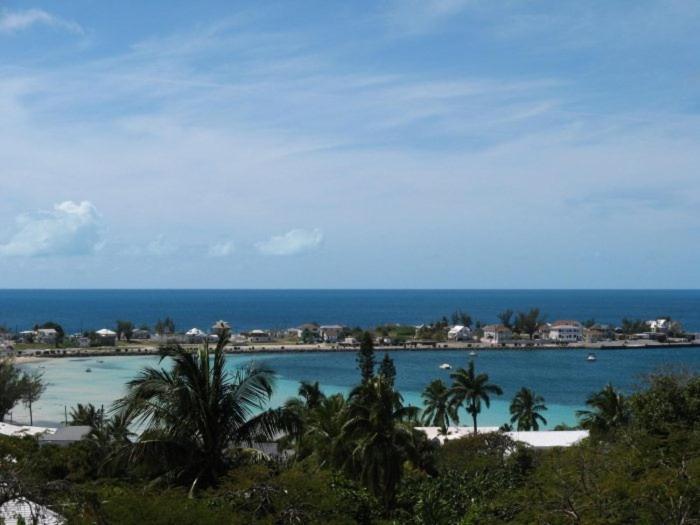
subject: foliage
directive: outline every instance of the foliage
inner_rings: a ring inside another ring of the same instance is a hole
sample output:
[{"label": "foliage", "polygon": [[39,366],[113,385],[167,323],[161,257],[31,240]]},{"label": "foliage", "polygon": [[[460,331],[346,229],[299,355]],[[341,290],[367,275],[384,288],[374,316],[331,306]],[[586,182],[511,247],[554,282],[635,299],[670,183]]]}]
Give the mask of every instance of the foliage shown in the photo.
[{"label": "foliage", "polygon": [[425,407],[422,414],[422,421],[425,426],[439,426],[444,433],[451,423],[458,423],[457,407],[450,402],[450,390],[441,379],[437,379],[432,381],[425,389],[422,394]]},{"label": "foliage", "polygon": [[360,371],[362,381],[364,382],[369,380],[373,375],[375,366],[374,345],[372,335],[368,332],[364,332],[361,337],[360,346],[357,357],[357,364]]},{"label": "foliage", "polygon": [[516,394],[510,406],[511,423],[517,423],[517,430],[521,431],[539,430],[539,423],[546,425],[548,421],[539,413],[548,409],[544,404],[544,398],[536,394],[531,390],[523,386]]},{"label": "foliage", "polygon": [[502,325],[510,329],[514,328],[513,327],[513,318],[514,312],[510,309],[506,309],[498,314],[497,317]]},{"label": "foliage", "polygon": [[498,385],[490,383],[488,374],[482,373],[476,374],[474,362],[475,361],[471,360],[467,369],[461,368],[450,374],[453,382],[450,392],[451,399],[450,403],[457,410],[464,405],[468,413],[472,416],[474,433],[477,433],[477,417],[481,410],[481,403],[483,402],[487,408],[490,406],[490,395],[502,395],[502,390]]},{"label": "foliage", "polygon": [[540,310],[537,308],[533,308],[526,312],[518,312],[514,326],[515,330],[519,333],[524,333],[528,335],[530,339],[531,339],[540,326],[544,323],[545,319],[544,317],[540,315]]},{"label": "foliage", "polygon": [[592,409],[576,411],[579,418],[582,428],[587,429],[598,436],[604,435],[628,423],[630,415],[625,397],[620,393],[609,383],[604,389],[589,396],[585,403]]},{"label": "foliage", "polygon": [[65,332],[62,326],[54,321],[48,321],[37,327],[43,329],[52,329],[56,330],[55,348],[57,348],[63,344],[65,337]]},{"label": "foliage", "polygon": [[121,339],[122,338],[127,339],[125,340],[130,341],[133,334],[134,329],[134,325],[131,321],[119,320],[116,323],[116,329],[117,337]]},{"label": "foliage", "polygon": [[[0,359],[0,422],[3,422],[6,415],[21,401],[34,396],[38,387],[36,381],[41,384],[41,378],[33,374],[24,373],[15,365],[11,359]],[[39,397],[42,392],[38,392]]]},{"label": "foliage", "polygon": [[649,326],[647,322],[641,319],[633,319],[623,318],[621,324],[621,329],[624,335],[630,335],[634,335],[633,334],[646,332],[649,330]]},{"label": "foliage", "polygon": [[171,334],[175,333],[175,322],[169,317],[167,317],[163,320],[158,320],[154,326],[155,332],[159,335]]},{"label": "foliage", "polygon": [[46,390],[46,385],[43,380],[43,372],[35,369],[24,374],[23,379],[23,389],[21,397],[22,402],[28,407],[30,416],[30,425],[33,425],[33,419],[32,404],[39,400],[41,396]]},{"label": "foliage", "polygon": [[458,309],[451,315],[451,321],[453,325],[462,325],[470,328],[472,325],[472,319],[470,315]]}]

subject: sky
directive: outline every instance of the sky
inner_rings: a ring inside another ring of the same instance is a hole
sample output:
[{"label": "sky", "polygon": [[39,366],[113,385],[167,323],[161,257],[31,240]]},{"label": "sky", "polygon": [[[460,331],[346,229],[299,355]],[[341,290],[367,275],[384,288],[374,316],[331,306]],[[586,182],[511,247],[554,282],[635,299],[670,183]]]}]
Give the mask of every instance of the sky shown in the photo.
[{"label": "sky", "polygon": [[501,1],[488,0],[262,1],[0,1],[0,288],[699,288],[700,282],[700,3],[695,0]]}]

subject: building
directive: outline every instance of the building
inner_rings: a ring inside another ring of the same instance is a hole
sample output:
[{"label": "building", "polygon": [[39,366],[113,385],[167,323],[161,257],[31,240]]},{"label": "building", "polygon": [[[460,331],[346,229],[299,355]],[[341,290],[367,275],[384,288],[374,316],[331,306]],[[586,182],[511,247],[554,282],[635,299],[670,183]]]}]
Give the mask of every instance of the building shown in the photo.
[{"label": "building", "polygon": [[345,331],[345,327],[341,325],[324,325],[319,327],[319,334],[321,338],[324,342],[337,342],[341,335]]},{"label": "building", "polygon": [[201,343],[205,341],[207,337],[206,333],[198,328],[194,327],[186,332],[185,334],[188,343]]},{"label": "building", "polygon": [[116,341],[117,335],[114,331],[104,328],[95,332],[98,344],[101,346],[116,346]]},{"label": "building", "polygon": [[138,328],[133,330],[131,337],[132,340],[146,340],[150,339],[150,333],[148,329]]},{"label": "building", "polygon": [[345,337],[339,344],[343,346],[355,346],[359,345],[359,341],[356,338],[352,337]]},{"label": "building", "polygon": [[467,341],[472,339],[472,333],[470,328],[466,326],[460,325],[456,325],[451,327],[447,335],[448,340],[453,341]]},{"label": "building", "polygon": [[584,337],[586,342],[593,343],[602,341],[615,340],[615,331],[613,327],[609,325],[594,324],[593,326],[584,329]]},{"label": "building", "polygon": [[548,338],[551,340],[561,342],[577,342],[583,340],[583,326],[580,322],[572,320],[559,320],[552,323],[550,329]]},{"label": "building", "polygon": [[44,506],[22,497],[17,497],[6,501],[0,505],[0,523],[7,525],[31,524],[52,525],[62,525],[66,523],[66,519],[59,514]]},{"label": "building", "polygon": [[491,324],[483,327],[483,334],[481,341],[484,343],[496,345],[506,343],[512,340],[512,330],[501,324]]},{"label": "building", "polygon": [[291,328],[287,330],[287,335],[301,339],[303,336],[304,332],[308,331],[312,337],[317,338],[319,337],[319,332],[320,326],[315,323],[306,323],[297,327]]},{"label": "building", "polygon": [[257,329],[251,331],[244,334],[248,342],[253,343],[260,343],[273,341],[270,333],[266,331]]},{"label": "building", "polygon": [[57,340],[58,334],[57,330],[53,328],[40,328],[35,331],[34,341],[38,343],[50,345],[55,345]]},{"label": "building", "polygon": [[231,333],[231,328],[230,324],[223,320],[219,320],[212,326],[212,330],[215,335],[221,336],[225,333]]}]

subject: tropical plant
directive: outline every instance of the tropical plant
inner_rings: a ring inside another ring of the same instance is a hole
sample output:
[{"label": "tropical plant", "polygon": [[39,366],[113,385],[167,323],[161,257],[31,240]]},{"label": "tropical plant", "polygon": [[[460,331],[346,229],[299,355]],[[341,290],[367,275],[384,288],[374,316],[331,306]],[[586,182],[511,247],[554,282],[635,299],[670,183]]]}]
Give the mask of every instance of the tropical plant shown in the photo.
[{"label": "tropical plant", "polygon": [[380,363],[378,371],[379,375],[383,377],[389,381],[393,385],[396,375],[396,368],[393,360],[388,353],[385,353],[383,358]]},{"label": "tropical plant", "polygon": [[438,379],[431,382],[425,389],[422,394],[425,407],[422,414],[422,420],[424,425],[431,426],[438,426],[444,434],[451,422],[457,423],[459,422],[457,406],[450,403],[450,390],[442,380]]},{"label": "tropical plant", "polygon": [[623,426],[629,422],[629,411],[626,400],[622,394],[617,391],[610,383],[604,388],[598,392],[591,394],[585,402],[592,409],[588,410],[580,410],[576,413],[579,418],[582,427],[597,433],[603,434],[617,427]]},{"label": "tropical plant", "polygon": [[213,486],[231,463],[235,453],[260,441],[272,441],[282,428],[281,410],[263,410],[273,393],[274,375],[271,370],[251,364],[231,374],[225,369],[224,348],[228,341],[228,334],[223,334],[212,353],[207,344],[192,354],[179,346],[162,348],[161,362],[168,356],[172,362],[171,370],[149,367],[142,370],[135,379],[127,383],[127,395],[116,402],[115,409],[127,411],[144,430],[139,440],[134,445],[134,458],[158,467],[159,480],[190,483],[190,495],[199,486]]},{"label": "tropical plant", "polygon": [[497,317],[503,326],[508,327],[506,328],[512,329],[512,320],[514,313],[512,309],[506,309],[498,314]]},{"label": "tropical plant", "polygon": [[547,410],[542,396],[535,394],[530,388],[522,387],[516,394],[510,405],[511,423],[517,423],[517,430],[529,431],[532,430],[537,431],[541,422],[545,426],[547,422],[540,412]]},{"label": "tropical plant", "polygon": [[78,403],[76,407],[71,408],[70,415],[71,420],[69,425],[76,426],[89,426],[93,428],[97,428],[101,426],[104,419],[104,408],[97,409],[91,402],[85,405]]},{"label": "tropical plant", "polygon": [[123,338],[130,342],[134,329],[134,325],[131,321],[119,320],[116,323],[116,332],[119,339]]},{"label": "tropical plant", "polygon": [[25,374],[22,380],[23,384],[21,401],[28,407],[30,418],[30,425],[33,425],[33,417],[32,404],[39,400],[41,396],[46,390],[46,385],[43,380],[43,372],[35,369]]},{"label": "tropical plant", "polygon": [[375,363],[374,346],[372,336],[369,332],[365,331],[361,337],[359,350],[357,356],[357,363],[360,370],[362,381],[365,382],[369,380],[374,374]]},{"label": "tropical plant", "polygon": [[26,375],[21,372],[10,359],[0,359],[0,422],[4,422],[4,417],[20,402],[25,394],[26,388]]},{"label": "tropical plant", "polygon": [[317,407],[325,398],[325,394],[321,391],[319,382],[317,381],[313,383],[306,381],[301,381],[298,391],[298,395],[304,400],[306,408],[311,410]]},{"label": "tropical plant", "polygon": [[520,333],[527,333],[530,339],[531,339],[540,326],[544,323],[545,318],[540,315],[540,310],[537,308],[533,308],[526,312],[518,312],[515,323],[515,329]]},{"label": "tropical plant", "polygon": [[490,406],[490,395],[502,395],[502,390],[498,385],[490,383],[488,374],[482,373],[476,374],[473,359],[469,364],[467,369],[461,368],[450,374],[453,382],[450,392],[451,399],[450,404],[457,410],[464,405],[468,413],[472,416],[474,433],[476,434],[477,430],[477,417],[481,410],[482,400],[488,409]]}]

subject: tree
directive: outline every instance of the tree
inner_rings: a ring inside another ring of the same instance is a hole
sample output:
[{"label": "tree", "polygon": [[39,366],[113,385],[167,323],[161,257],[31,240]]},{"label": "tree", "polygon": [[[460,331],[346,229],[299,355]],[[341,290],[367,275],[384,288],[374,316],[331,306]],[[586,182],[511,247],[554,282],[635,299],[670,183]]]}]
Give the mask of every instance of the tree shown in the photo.
[{"label": "tree", "polygon": [[529,338],[532,339],[534,334],[537,330],[544,322],[544,317],[540,315],[540,310],[537,308],[533,308],[526,312],[518,312],[515,327],[518,332],[528,334]]},{"label": "tree", "polygon": [[482,400],[488,409],[490,406],[490,395],[502,395],[502,390],[498,385],[490,383],[488,374],[482,373],[476,374],[475,369],[474,361],[471,360],[467,369],[460,368],[450,375],[453,381],[452,386],[450,390],[451,404],[457,410],[464,405],[468,413],[472,416],[474,433],[476,434],[477,430],[477,417],[481,410]]},{"label": "tree", "polygon": [[577,411],[577,415],[583,428],[599,434],[604,434],[615,428],[626,425],[629,421],[629,411],[626,400],[622,394],[617,391],[610,383],[605,388],[598,392],[591,394],[585,402],[592,409]]},{"label": "tree", "polygon": [[583,326],[590,329],[591,328],[594,326],[595,326],[596,322],[594,318],[590,318],[583,322]]},{"label": "tree", "polygon": [[172,334],[175,333],[175,323],[169,316],[162,320],[159,319],[155,325],[154,329],[158,335]]},{"label": "tree", "polygon": [[470,315],[458,309],[452,314],[451,319],[453,325],[462,325],[470,328],[472,324],[472,319]]},{"label": "tree", "polygon": [[70,415],[70,426],[88,426],[95,428],[100,427],[104,419],[104,409],[97,409],[91,402],[85,405],[78,403],[76,407],[71,408]]},{"label": "tree", "polygon": [[649,326],[647,322],[641,319],[634,319],[622,318],[621,328],[622,332],[626,335],[633,335],[633,334],[645,332],[649,330]]},{"label": "tree", "polygon": [[43,372],[38,370],[34,370],[25,374],[22,379],[23,383],[22,402],[28,407],[30,416],[30,425],[33,425],[33,419],[32,404],[39,400],[41,396],[46,390],[46,385],[43,380]]},{"label": "tree", "polygon": [[313,383],[305,381],[301,381],[298,391],[299,396],[304,399],[306,408],[310,410],[314,409],[326,398],[325,394],[321,391],[320,386],[318,381]]},{"label": "tree", "polygon": [[383,377],[393,385],[395,380],[396,374],[396,368],[393,360],[388,353],[385,353],[383,359],[380,364],[379,369],[379,375]]},{"label": "tree", "polygon": [[348,418],[342,429],[341,440],[352,444],[352,453],[345,459],[345,470],[352,476],[356,477],[376,496],[382,501],[387,512],[393,505],[397,487],[403,475],[403,466],[406,461],[416,457],[416,432],[408,422],[413,411],[408,407],[404,407],[401,395],[393,389],[393,385],[382,376],[371,377],[353,390],[349,397]]},{"label": "tree", "polygon": [[512,318],[514,313],[512,309],[506,309],[498,314],[497,317],[502,324],[509,329],[513,328],[512,322]]},{"label": "tree", "polygon": [[538,431],[540,422],[545,426],[548,421],[539,413],[548,409],[544,404],[544,398],[536,394],[531,390],[523,386],[516,394],[510,406],[511,423],[517,423],[517,430],[529,431],[531,430]]},{"label": "tree", "polygon": [[123,338],[130,342],[134,329],[134,324],[130,321],[118,320],[116,323],[116,328],[117,336],[119,339]]},{"label": "tree", "polygon": [[114,410],[125,410],[133,416],[134,424],[142,426],[144,432],[134,446],[134,458],[153,468],[165,480],[190,484],[190,496],[198,486],[213,486],[231,464],[232,457],[259,441],[272,441],[282,428],[282,409],[263,411],[273,392],[274,374],[271,370],[253,365],[238,369],[233,375],[226,371],[224,349],[228,341],[228,333],[223,333],[212,353],[207,345],[194,352],[189,352],[178,345],[163,348],[161,360],[169,356],[173,362],[170,370],[151,367],[144,368],[127,386],[127,394],[115,403]]},{"label": "tree", "polygon": [[437,426],[441,428],[444,434],[452,421],[458,424],[459,420],[456,406],[450,403],[450,390],[441,379],[437,379],[432,381],[425,389],[422,394],[424,405],[423,416],[422,420],[424,425],[429,426]]},{"label": "tree", "polygon": [[22,400],[26,386],[26,382],[25,377],[10,359],[0,359],[0,422],[4,422],[4,417]]},{"label": "tree", "polygon": [[361,336],[360,347],[358,352],[357,361],[358,367],[360,371],[363,383],[373,377],[375,364],[374,347],[372,336],[369,332],[365,331]]}]

